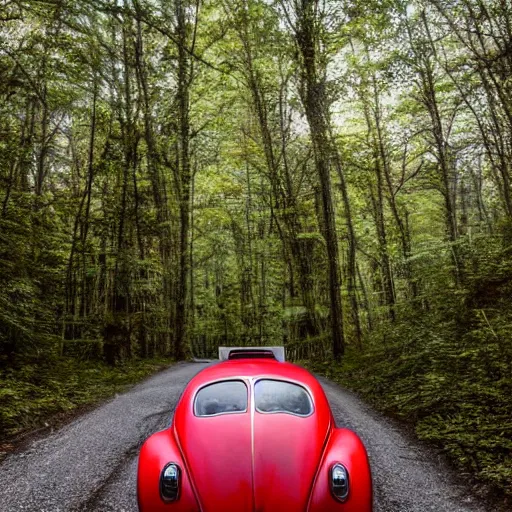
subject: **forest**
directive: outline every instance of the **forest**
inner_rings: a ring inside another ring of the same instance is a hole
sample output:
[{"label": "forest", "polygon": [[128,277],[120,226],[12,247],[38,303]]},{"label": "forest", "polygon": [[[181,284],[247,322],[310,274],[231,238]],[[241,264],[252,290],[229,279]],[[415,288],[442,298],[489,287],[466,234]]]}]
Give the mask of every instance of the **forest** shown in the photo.
[{"label": "forest", "polygon": [[418,436],[439,446],[462,472],[506,496],[512,494],[512,4],[506,0],[1,0],[0,17],[0,439],[34,425],[35,418],[74,407],[85,384],[94,389],[95,368],[111,376],[117,367],[143,373],[139,365],[161,359],[214,358],[219,345],[285,345],[288,357],[343,383],[380,409],[411,424]]}]

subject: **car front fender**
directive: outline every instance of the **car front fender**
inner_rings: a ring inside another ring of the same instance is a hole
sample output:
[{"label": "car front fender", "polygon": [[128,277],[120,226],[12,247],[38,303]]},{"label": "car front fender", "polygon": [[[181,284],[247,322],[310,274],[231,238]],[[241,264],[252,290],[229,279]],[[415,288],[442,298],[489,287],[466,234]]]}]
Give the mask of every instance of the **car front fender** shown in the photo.
[{"label": "car front fender", "polygon": [[[366,450],[360,438],[353,432],[347,429],[333,429],[325,451],[313,486],[309,504],[308,512],[372,512],[372,482],[370,466]],[[331,492],[330,479],[330,470],[336,462],[344,465],[348,472],[350,489],[348,497],[343,503],[338,501]]]},{"label": "car front fender", "polygon": [[[172,429],[167,429],[151,436],[144,444],[141,449],[138,462],[137,485],[137,498],[140,512],[167,512],[171,510],[177,512],[198,512],[200,509],[198,505],[188,472],[174,437]],[[164,502],[160,495],[160,477],[163,469],[170,462],[177,464],[181,471],[181,481],[179,499],[169,508],[170,504]]]}]

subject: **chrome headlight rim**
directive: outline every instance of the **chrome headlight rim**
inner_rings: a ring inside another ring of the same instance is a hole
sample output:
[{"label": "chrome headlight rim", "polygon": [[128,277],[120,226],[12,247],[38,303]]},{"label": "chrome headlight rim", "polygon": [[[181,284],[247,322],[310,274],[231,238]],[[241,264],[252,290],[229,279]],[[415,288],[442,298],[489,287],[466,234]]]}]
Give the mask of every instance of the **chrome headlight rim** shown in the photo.
[{"label": "chrome headlight rim", "polygon": [[164,467],[160,476],[160,496],[163,501],[167,503],[174,502],[178,500],[180,496],[181,478],[181,468],[176,462],[169,462]]},{"label": "chrome headlight rim", "polygon": [[342,503],[346,502],[349,497],[350,491],[350,482],[349,473],[346,467],[342,463],[336,462],[331,467],[329,471],[329,477],[331,493],[336,500]]}]

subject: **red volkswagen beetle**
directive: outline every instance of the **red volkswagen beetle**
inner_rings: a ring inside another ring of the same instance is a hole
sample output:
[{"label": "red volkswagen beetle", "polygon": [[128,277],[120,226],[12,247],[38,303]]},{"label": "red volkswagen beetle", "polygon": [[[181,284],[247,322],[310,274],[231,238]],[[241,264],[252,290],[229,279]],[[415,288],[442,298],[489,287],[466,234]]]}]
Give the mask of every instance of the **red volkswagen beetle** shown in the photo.
[{"label": "red volkswagen beetle", "polygon": [[372,512],[372,486],[370,468],[365,448],[357,435],[349,430],[336,428],[324,391],[314,376],[304,369],[284,361],[284,349],[280,347],[220,349],[221,363],[206,368],[190,381],[177,405],[172,426],[151,436],[142,447],[139,458],[137,487],[139,511],[146,512]]}]

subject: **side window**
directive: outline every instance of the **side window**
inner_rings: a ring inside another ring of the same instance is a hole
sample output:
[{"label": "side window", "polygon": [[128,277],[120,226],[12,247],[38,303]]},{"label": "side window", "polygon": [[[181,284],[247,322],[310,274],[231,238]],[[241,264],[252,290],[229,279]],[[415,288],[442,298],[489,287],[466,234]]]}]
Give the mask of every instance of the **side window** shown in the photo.
[{"label": "side window", "polygon": [[255,387],[255,406],[257,411],[261,413],[273,413],[275,412],[288,413],[300,416],[309,416],[313,411],[312,399],[306,389],[299,385],[292,383],[283,381],[264,379],[256,382]]},{"label": "side window", "polygon": [[199,390],[196,395],[194,405],[194,415],[203,417],[229,413],[238,413],[247,411],[248,398],[247,388],[244,382],[240,381],[224,381],[208,385]]}]

